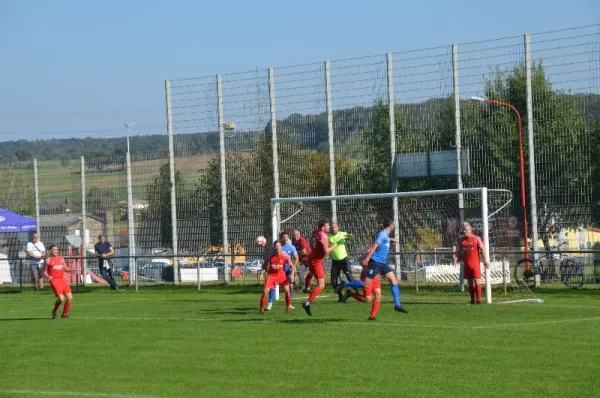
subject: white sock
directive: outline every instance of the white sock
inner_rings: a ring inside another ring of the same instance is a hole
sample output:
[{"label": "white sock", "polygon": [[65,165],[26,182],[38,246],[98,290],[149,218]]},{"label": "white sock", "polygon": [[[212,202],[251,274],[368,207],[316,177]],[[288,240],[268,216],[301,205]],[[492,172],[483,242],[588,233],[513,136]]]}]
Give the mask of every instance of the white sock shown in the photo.
[{"label": "white sock", "polygon": [[306,301],[305,305],[308,306],[310,306],[310,302],[308,301]]}]

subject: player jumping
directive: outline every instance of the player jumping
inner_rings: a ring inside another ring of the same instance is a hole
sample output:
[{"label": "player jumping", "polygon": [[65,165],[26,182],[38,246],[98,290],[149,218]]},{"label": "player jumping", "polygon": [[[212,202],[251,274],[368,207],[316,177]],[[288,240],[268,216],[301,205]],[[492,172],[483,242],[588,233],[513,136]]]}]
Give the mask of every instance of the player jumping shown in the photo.
[{"label": "player jumping", "polygon": [[52,319],[56,319],[58,310],[61,304],[64,303],[64,306],[61,318],[65,319],[69,318],[69,311],[71,307],[72,297],[70,286],[66,279],[64,277],[64,272],[70,273],[72,270],[66,266],[64,258],[60,256],[56,245],[51,245],[49,249],[50,256],[46,261],[44,276],[47,277],[57,299],[52,312]]},{"label": "player jumping", "polygon": [[459,239],[457,251],[453,256],[455,266],[459,258],[463,263],[464,276],[467,280],[469,285],[470,300],[470,304],[481,304],[481,288],[480,281],[481,277],[480,258],[479,250],[483,253],[484,264],[487,269],[489,265],[487,260],[486,249],[481,239],[472,233],[472,225],[468,222],[463,222],[464,235]]},{"label": "player jumping", "polygon": [[318,296],[325,286],[325,275],[323,265],[325,257],[339,245],[336,243],[329,247],[329,240],[327,234],[330,229],[330,223],[325,221],[320,221],[318,224],[318,228],[313,232],[312,241],[312,248],[308,258],[309,266],[309,275],[314,275],[317,279],[318,284],[311,292],[307,301],[302,305],[306,313],[310,316],[312,316],[312,312],[310,306],[314,299]]},{"label": "player jumping", "polygon": [[[263,270],[267,272],[267,277],[264,286],[263,293],[260,300],[260,308],[259,313],[264,315],[265,308],[270,290],[275,288],[276,284],[283,286],[285,293],[286,311],[290,312],[291,302],[290,287],[284,269],[286,263],[291,263],[291,260],[287,254],[282,251],[282,244],[280,241],[276,241],[274,247],[274,252],[269,255],[265,260],[263,264]],[[263,275],[261,273],[259,277],[259,282],[262,282]]]}]

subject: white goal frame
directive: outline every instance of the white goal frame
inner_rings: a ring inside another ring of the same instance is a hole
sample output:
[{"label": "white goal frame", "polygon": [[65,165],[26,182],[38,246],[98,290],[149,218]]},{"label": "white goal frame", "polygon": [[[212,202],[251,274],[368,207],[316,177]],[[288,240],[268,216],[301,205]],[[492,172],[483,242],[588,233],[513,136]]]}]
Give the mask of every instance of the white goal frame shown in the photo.
[{"label": "white goal frame", "polygon": [[[394,199],[394,209],[398,209],[397,202],[397,198],[436,196],[445,196],[469,194],[479,194],[481,198],[481,212],[483,241],[485,249],[485,261],[489,264],[490,260],[489,239],[489,220],[488,197],[488,190],[485,186],[481,188],[470,188],[403,192],[368,194],[334,195],[336,196],[313,196],[281,198],[272,198],[270,203],[271,209],[271,219],[273,235],[273,241],[277,240],[279,229],[279,208],[281,203],[293,203],[319,201],[323,202],[327,201],[335,203],[337,200]],[[487,304],[492,304],[491,272],[487,267],[485,270],[485,291]],[[398,213],[395,211],[394,219],[396,235],[398,232]],[[398,252],[395,257],[399,257]],[[397,266],[400,263],[396,261]]]}]

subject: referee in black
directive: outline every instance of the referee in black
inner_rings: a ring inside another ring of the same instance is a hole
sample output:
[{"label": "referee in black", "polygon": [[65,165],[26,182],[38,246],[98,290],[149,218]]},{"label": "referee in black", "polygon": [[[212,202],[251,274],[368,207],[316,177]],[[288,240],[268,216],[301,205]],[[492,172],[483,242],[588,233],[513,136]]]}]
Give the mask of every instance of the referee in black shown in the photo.
[{"label": "referee in black", "polygon": [[[351,272],[349,268],[348,255],[345,245],[345,241],[350,237],[348,233],[340,231],[338,223],[332,223],[331,230],[328,234],[329,242],[330,247],[337,242],[338,246],[334,250],[329,253],[332,261],[331,272],[331,283],[334,290],[336,290],[340,281],[340,274],[343,273],[349,282],[354,280]],[[338,294],[339,297],[338,302],[343,302],[343,295],[341,291]]]}]

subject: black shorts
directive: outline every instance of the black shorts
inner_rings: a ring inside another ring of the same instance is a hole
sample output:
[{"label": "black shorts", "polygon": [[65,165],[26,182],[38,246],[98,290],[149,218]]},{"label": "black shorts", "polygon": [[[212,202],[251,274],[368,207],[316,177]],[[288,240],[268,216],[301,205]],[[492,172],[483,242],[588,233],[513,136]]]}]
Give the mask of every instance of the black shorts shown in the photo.
[{"label": "black shorts", "polygon": [[348,259],[347,257],[341,260],[332,260],[332,269],[335,268],[336,268],[342,271],[347,272],[348,270]]},{"label": "black shorts", "polygon": [[371,259],[369,262],[368,266],[365,270],[365,276],[370,279],[374,278],[378,275],[384,276],[390,272],[392,272],[392,270],[388,264],[381,263]]}]

